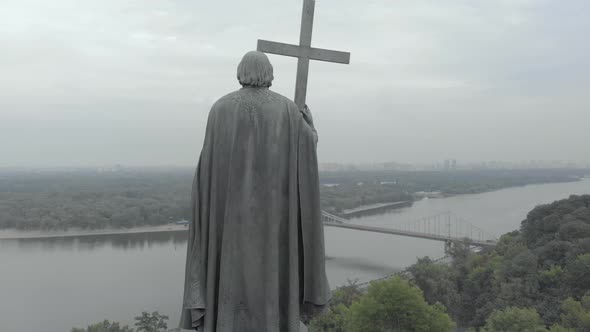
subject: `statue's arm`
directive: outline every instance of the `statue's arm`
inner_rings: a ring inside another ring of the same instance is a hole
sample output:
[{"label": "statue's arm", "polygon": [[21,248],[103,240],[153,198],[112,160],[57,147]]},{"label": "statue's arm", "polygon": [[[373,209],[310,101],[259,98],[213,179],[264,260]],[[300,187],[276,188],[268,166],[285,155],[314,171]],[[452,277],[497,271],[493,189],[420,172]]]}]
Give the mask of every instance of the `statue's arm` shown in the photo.
[{"label": "statue's arm", "polygon": [[301,112],[305,121],[309,126],[313,133],[314,139],[317,144],[318,141],[318,135],[313,122],[313,117],[311,112],[307,105],[305,105]]}]

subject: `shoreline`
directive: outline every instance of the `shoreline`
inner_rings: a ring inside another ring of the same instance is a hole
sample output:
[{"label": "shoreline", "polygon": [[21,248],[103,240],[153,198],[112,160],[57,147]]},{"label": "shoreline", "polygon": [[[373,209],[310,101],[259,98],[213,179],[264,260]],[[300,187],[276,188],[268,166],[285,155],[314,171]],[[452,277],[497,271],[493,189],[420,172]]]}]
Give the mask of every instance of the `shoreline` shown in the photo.
[{"label": "shoreline", "polygon": [[[21,231],[14,229],[0,229],[0,240],[38,239],[49,238],[72,237],[77,237],[103,235],[134,234],[165,232],[174,232],[187,231],[189,227],[185,225],[169,224],[155,226],[142,226],[125,229],[121,229],[109,228],[97,230],[72,229],[65,231],[43,231],[37,230],[25,231]],[[513,186],[475,193],[455,194],[448,194],[440,198],[441,199],[459,196],[484,194],[486,193],[499,191],[512,188],[532,186],[558,184],[563,183],[585,181],[590,181],[590,176],[584,176],[571,181],[563,182],[555,182],[535,183],[518,186]],[[384,205],[379,207],[371,206],[366,210],[352,212],[356,213],[369,215],[376,210],[396,208],[396,204],[407,203],[403,201],[401,202],[393,202],[394,207],[389,207],[390,203],[380,203]]]},{"label": "shoreline", "polygon": [[352,209],[345,210],[340,213],[343,217],[348,219],[362,216],[366,215],[375,214],[387,210],[395,209],[410,206],[412,205],[413,201],[407,200],[409,201],[400,201],[385,203],[380,203],[362,206]]},{"label": "shoreline", "polygon": [[12,229],[0,230],[0,240],[38,239],[49,238],[76,237],[104,235],[134,234],[166,232],[174,232],[187,231],[189,226],[172,224],[165,224],[167,225],[151,226],[143,226],[126,229],[114,229],[88,230],[51,231],[47,232],[37,230],[33,231],[20,231]]}]

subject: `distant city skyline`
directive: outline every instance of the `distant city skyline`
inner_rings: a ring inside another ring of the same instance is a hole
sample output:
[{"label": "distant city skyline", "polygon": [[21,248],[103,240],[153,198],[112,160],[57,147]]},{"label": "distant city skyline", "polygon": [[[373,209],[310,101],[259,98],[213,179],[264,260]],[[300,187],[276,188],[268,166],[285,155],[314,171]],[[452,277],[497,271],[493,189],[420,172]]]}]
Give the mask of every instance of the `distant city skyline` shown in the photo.
[{"label": "distant city skyline", "polygon": [[[382,162],[369,162],[349,163],[327,162],[319,162],[320,171],[364,170],[463,170],[486,169],[548,169],[555,168],[590,169],[590,163],[579,163],[571,161],[561,160],[540,160],[506,161],[493,160],[474,162],[462,162],[452,159],[447,159],[439,161],[434,161],[422,163],[407,163],[394,161]],[[164,170],[171,169],[194,169],[196,165],[168,164],[151,165],[129,164],[100,164],[96,165],[64,165],[42,166],[1,166],[0,171],[7,170],[26,171],[74,171],[113,172],[124,171],[128,169]],[[448,167],[445,161],[449,161]],[[456,161],[453,167],[452,161]]]}]

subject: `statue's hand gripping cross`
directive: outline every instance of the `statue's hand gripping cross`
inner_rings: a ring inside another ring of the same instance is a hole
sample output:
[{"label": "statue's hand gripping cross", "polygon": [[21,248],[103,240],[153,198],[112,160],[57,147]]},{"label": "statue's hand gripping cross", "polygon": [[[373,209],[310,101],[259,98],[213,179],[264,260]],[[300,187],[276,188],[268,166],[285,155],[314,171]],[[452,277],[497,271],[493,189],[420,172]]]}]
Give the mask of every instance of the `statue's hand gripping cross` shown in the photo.
[{"label": "statue's hand gripping cross", "polygon": [[310,60],[315,60],[338,63],[349,64],[350,60],[350,53],[316,48],[311,48],[312,33],[315,3],[315,0],[304,0],[300,38],[300,45],[294,45],[263,40],[258,40],[258,46],[256,50],[267,53],[289,56],[298,58],[298,62],[296,83],[295,98],[294,100],[301,110],[305,106],[309,68],[309,64]]}]

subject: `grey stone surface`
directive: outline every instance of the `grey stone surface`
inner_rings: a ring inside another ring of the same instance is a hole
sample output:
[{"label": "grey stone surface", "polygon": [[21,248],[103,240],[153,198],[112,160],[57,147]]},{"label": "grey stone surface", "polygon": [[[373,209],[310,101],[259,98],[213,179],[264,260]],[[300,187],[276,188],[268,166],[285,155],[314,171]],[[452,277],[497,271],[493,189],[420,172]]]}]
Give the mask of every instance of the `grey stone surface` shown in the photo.
[{"label": "grey stone surface", "polygon": [[324,239],[319,200],[319,184],[315,132],[309,109],[302,110],[289,99],[271,91],[267,87],[272,79],[272,67],[263,53],[253,52],[246,54],[237,75],[245,87],[227,95],[215,103],[210,112],[203,147],[193,183],[192,198],[192,221],[189,232],[181,327],[205,332],[222,331],[272,332],[276,331],[297,332],[305,329],[299,318],[326,305],[331,295],[325,272]]}]

